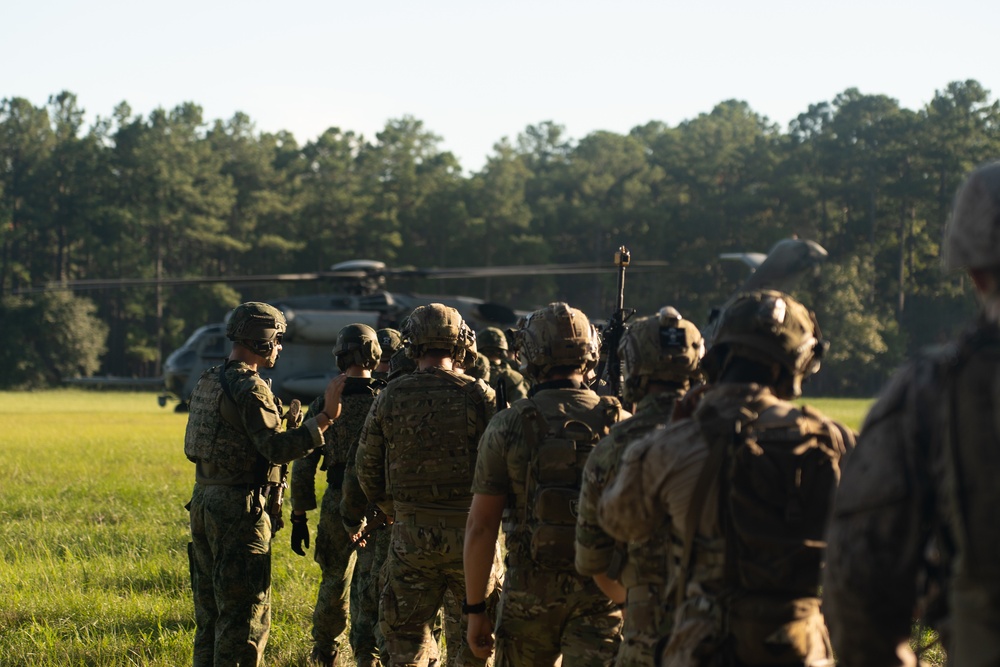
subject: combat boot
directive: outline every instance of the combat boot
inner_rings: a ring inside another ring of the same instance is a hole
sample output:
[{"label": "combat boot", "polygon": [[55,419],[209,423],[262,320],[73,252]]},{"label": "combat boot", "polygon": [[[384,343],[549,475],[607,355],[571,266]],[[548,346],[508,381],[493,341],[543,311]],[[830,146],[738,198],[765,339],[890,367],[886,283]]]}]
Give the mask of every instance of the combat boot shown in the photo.
[{"label": "combat boot", "polygon": [[308,660],[309,667],[334,667],[338,656],[338,653],[336,649],[329,653],[321,650],[319,647],[314,646]]}]

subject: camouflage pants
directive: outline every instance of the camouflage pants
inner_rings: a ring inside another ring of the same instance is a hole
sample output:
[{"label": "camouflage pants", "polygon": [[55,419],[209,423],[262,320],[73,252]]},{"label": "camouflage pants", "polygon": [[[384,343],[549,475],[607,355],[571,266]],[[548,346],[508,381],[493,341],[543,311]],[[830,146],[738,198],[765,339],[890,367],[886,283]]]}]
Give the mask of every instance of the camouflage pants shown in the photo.
[{"label": "camouflage pants", "polygon": [[620,643],[622,615],[590,579],[574,574],[544,570],[530,564],[509,568],[506,573],[497,618],[496,643],[496,667],[549,667],[558,664],[562,655],[562,664],[572,667],[605,667],[613,663]]},{"label": "camouflage pants", "polygon": [[665,604],[661,592],[667,587],[653,584],[644,584],[628,588],[621,644],[615,661],[615,667],[655,667],[655,649],[660,640],[669,634],[672,620],[673,605]]},{"label": "camouflage pants", "polygon": [[[382,628],[386,638],[393,667],[427,667],[439,654],[432,632],[432,626],[447,590],[451,590],[457,600],[465,599],[464,575],[462,557],[464,537],[464,517],[444,517],[434,526],[423,520],[419,525],[412,516],[398,514],[393,525],[389,556],[386,563],[386,579],[381,598]],[[464,641],[466,628],[463,621],[460,632],[462,640],[450,663],[465,666],[484,666],[486,661],[475,658]]]},{"label": "camouflage pants", "polygon": [[350,602],[351,618],[350,641],[358,667],[369,667],[379,665],[379,655],[388,656],[384,638],[379,627],[379,599],[381,588],[380,573],[388,555],[390,540],[390,527],[383,527],[368,538],[367,545],[358,551],[351,588]]},{"label": "camouflage pants", "polygon": [[194,667],[255,667],[260,664],[270,630],[271,536],[270,518],[263,509],[264,497],[257,491],[248,491],[246,487],[201,485],[196,483],[190,505],[191,542],[189,546],[189,562],[194,601],[196,625],[193,660]]},{"label": "camouflage pants", "polygon": [[325,653],[341,650],[340,638],[347,628],[351,583],[356,557],[347,532],[344,527],[339,510],[341,491],[329,486],[323,496],[316,538],[315,559],[321,568],[322,576],[313,617],[312,634],[315,646]]}]

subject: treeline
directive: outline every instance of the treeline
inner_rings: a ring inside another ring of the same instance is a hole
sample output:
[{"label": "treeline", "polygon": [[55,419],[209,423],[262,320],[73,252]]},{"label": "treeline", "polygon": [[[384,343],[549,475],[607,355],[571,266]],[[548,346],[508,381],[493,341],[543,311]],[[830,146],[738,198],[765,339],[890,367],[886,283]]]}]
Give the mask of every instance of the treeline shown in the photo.
[{"label": "treeline", "polygon": [[[960,277],[941,274],[938,244],[956,186],[969,168],[1000,156],[1000,108],[979,82],[951,82],[922,109],[904,109],[892,98],[849,90],[809,107],[784,130],[735,99],[674,127],[653,120],[625,135],[601,131],[574,141],[553,121],[527,127],[517,138],[499,140],[481,171],[467,175],[453,154],[440,149],[440,138],[411,116],[390,121],[373,138],[335,127],[301,146],[291,133],[258,133],[248,115],[206,122],[198,105],[189,103],[139,117],[124,103],[86,128],[76,96],[63,91],[38,108],[20,97],[0,101],[0,313],[10,340],[65,347],[45,340],[46,322],[69,317],[94,339],[108,329],[106,345],[76,343],[78,356],[54,364],[20,363],[21,372],[5,372],[7,387],[40,384],[74,372],[155,376],[161,359],[201,324],[217,321],[240,299],[273,297],[293,289],[321,292],[329,285],[138,287],[67,295],[27,291],[51,281],[97,278],[150,278],[311,272],[351,258],[381,259],[392,266],[432,267],[610,261],[615,248],[625,243],[637,259],[667,260],[666,271],[629,275],[625,303],[645,314],[669,303],[700,325],[746,275],[746,267],[717,259],[723,252],[764,251],[791,234],[817,240],[831,252],[819,276],[804,282],[796,295],[815,308],[832,346],[826,367],[811,391],[871,395],[905,354],[944,337],[967,320],[974,307]],[[609,312],[615,280],[611,276],[526,277],[447,283],[390,284],[390,289],[470,294],[526,309],[562,298],[596,316]],[[39,359],[60,352],[35,351]]]}]

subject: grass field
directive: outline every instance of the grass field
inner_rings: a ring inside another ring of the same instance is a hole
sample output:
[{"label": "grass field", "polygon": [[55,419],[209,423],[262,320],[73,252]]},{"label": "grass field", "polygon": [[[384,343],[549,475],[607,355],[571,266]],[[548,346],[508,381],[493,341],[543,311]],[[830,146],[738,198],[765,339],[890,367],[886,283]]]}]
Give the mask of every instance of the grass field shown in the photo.
[{"label": "grass field", "polygon": [[[188,538],[187,514],[183,507],[191,495],[193,468],[183,455],[182,442],[186,416],[157,406],[154,394],[61,390],[46,393],[0,393],[0,445],[8,471],[0,492],[0,663],[6,667],[133,666],[175,667],[189,663],[194,627],[186,554]],[[265,658],[270,666],[302,665],[311,645],[309,628],[320,572],[311,555],[304,559],[290,552],[287,529],[279,534],[273,546],[273,623]],[[870,401],[825,399],[809,403],[857,429]]]},{"label": "grass field", "polygon": [[[187,416],[159,407],[153,394],[66,390],[35,393],[0,393],[0,444],[8,471],[0,492],[0,663],[6,667],[91,666],[107,667],[133,665],[172,667],[189,664],[194,627],[186,553],[188,538],[187,513],[183,507],[192,493],[193,467],[183,456],[182,441]],[[309,552],[304,559],[290,552],[287,528],[274,541],[273,625],[266,655],[271,666],[301,665],[311,645],[310,621],[320,573]]]}]

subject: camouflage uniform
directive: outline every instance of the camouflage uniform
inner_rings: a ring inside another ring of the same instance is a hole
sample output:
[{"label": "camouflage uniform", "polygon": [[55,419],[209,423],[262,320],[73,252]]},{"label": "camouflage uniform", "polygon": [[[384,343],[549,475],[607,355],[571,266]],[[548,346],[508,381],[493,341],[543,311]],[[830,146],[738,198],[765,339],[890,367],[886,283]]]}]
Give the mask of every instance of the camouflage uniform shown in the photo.
[{"label": "camouflage uniform", "polygon": [[[373,667],[379,664],[380,656],[387,663],[389,653],[379,626],[379,597],[381,589],[380,573],[388,555],[390,539],[390,529],[384,526],[373,531],[367,538],[365,546],[357,549],[357,556],[351,585],[350,598],[351,620],[350,641],[358,667]],[[341,497],[340,512],[346,526],[361,523],[373,507],[359,484],[356,464],[358,445],[355,441],[348,454]]]},{"label": "camouflage uniform", "polygon": [[528,397],[529,383],[523,375],[502,360],[498,362],[490,362],[489,382],[498,395],[504,396],[508,404],[512,404],[518,400]]},{"label": "camouflage uniform", "polygon": [[[475,494],[504,495],[511,499],[503,525],[507,547],[506,570],[496,625],[497,667],[516,665],[554,665],[562,654],[564,664],[576,666],[603,666],[610,663],[619,645],[622,615],[591,579],[568,569],[563,571],[542,567],[531,558],[531,529],[519,518],[525,515],[528,501],[528,467],[531,457],[520,411],[512,408],[499,413],[491,422],[482,438],[472,489]],[[592,421],[593,411],[603,409],[601,398],[588,388],[571,380],[557,380],[536,385],[531,398],[543,416]],[[618,418],[629,415],[618,407],[616,411]]]},{"label": "camouflage uniform", "polygon": [[516,366],[508,357],[509,346],[504,331],[495,327],[489,327],[477,333],[477,342],[479,346],[480,353],[487,357],[489,369],[489,383],[497,393],[498,401],[502,396],[506,404],[498,407],[502,409],[518,400],[527,397],[529,386],[527,379],[521,374]]},{"label": "camouflage uniform", "polygon": [[668,422],[676,399],[676,394],[649,394],[639,402],[634,416],[611,428],[611,432],[597,444],[587,461],[581,493],[576,535],[576,568],[579,573],[589,576],[607,573],[612,579],[619,579],[627,591],[622,640],[615,662],[618,666],[637,665],[652,667],[654,654],[653,650],[658,641],[669,633],[671,619],[672,601],[665,596],[671,553],[669,520],[645,541],[625,544],[616,541],[601,528],[598,519],[598,501],[604,489],[615,477],[621,457],[627,445]]},{"label": "camouflage uniform", "polygon": [[[618,474],[599,502],[600,523],[606,531],[620,540],[641,541],[661,530],[664,518],[670,517],[676,535],[685,536],[690,529],[695,536],[688,578],[675,570],[668,595],[677,596],[676,586],[685,586],[683,605],[677,610],[672,640],[688,649],[685,660],[674,656],[676,665],[707,665],[695,657],[703,640],[717,647],[724,644],[729,632],[736,633],[760,651],[773,651],[772,663],[718,656],[725,664],[774,664],[831,665],[832,656],[818,598],[819,567],[814,573],[796,572],[795,579],[814,579],[812,593],[796,591],[794,618],[769,617],[768,594],[745,594],[729,606],[726,568],[727,538],[720,516],[718,479],[711,480],[700,511],[696,510],[697,526],[689,527],[691,505],[702,470],[708,461],[710,448],[697,418],[704,411],[715,411],[718,421],[735,422],[742,415],[755,414],[754,428],[762,431],[769,428],[797,428],[814,420],[793,404],[776,397],[768,388],[753,384],[721,384],[709,390],[702,399],[694,418],[680,420],[639,440],[626,450]],[[832,430],[849,443],[853,437],[846,428],[837,424]],[[784,600],[785,593],[775,592],[775,601]],[[813,532],[821,536],[823,526],[815,526]],[[789,658],[789,652],[798,655],[798,659]],[[776,572],[783,565],[775,561]]]},{"label": "camouflage uniform", "polygon": [[234,401],[225,399],[218,367],[204,371],[193,393],[184,449],[199,450],[203,455],[188,456],[196,463],[196,481],[189,506],[192,537],[189,553],[196,622],[193,662],[194,666],[259,665],[268,638],[270,623],[271,520],[265,509],[268,485],[277,483],[277,466],[301,457],[323,444],[319,428],[312,418],[300,428],[283,431],[280,405],[265,381],[244,362],[232,361],[225,364],[225,376]]},{"label": "camouflage uniform", "polygon": [[867,416],[857,450],[846,464],[831,521],[824,591],[827,616],[838,657],[848,666],[896,665],[915,658],[907,647],[914,611],[939,631],[951,665],[973,666],[1000,665],[1000,542],[997,538],[996,510],[1000,503],[1000,447],[998,378],[1000,371],[1000,291],[997,284],[1000,249],[996,236],[1000,221],[1000,162],[975,169],[959,190],[945,234],[943,252],[946,269],[970,269],[984,308],[977,324],[953,343],[925,353],[896,372]]},{"label": "camouflage uniform", "polygon": [[[357,377],[347,377],[343,393],[341,416],[324,432],[324,447],[295,462],[292,468],[291,495],[293,510],[310,511],[317,508],[315,485],[317,467],[326,471],[327,485],[322,501],[314,556],[321,569],[322,576],[313,618],[312,634],[315,646],[325,655],[341,651],[339,637],[347,628],[351,584],[355,561],[355,554],[349,539],[350,534],[360,528],[361,521],[347,518],[341,515],[340,507],[345,468],[350,450],[355,446],[374,398],[383,383],[379,380]],[[318,397],[309,407],[309,414],[316,414],[324,409],[323,397]]]},{"label": "camouflage uniform", "polygon": [[[465,597],[462,563],[462,549],[466,518],[471,500],[469,486],[478,440],[493,413],[494,396],[492,390],[482,382],[456,372],[435,368],[415,371],[392,380],[375,401],[360,442],[357,457],[358,479],[368,498],[394,519],[384,587],[381,596],[382,629],[387,641],[392,665],[427,665],[437,653],[430,629],[447,588],[460,600]],[[463,641],[459,664],[485,664],[471,656]]]},{"label": "camouflage uniform", "polygon": [[830,665],[833,657],[820,608],[819,589],[823,540],[842,458],[853,446],[854,433],[809,408],[799,408],[788,400],[800,395],[802,381],[818,370],[826,346],[813,313],[786,294],[771,289],[738,293],[723,310],[702,366],[714,384],[703,396],[691,418],[678,420],[627,447],[615,480],[605,491],[599,503],[600,523],[610,535],[623,540],[642,540],[661,528],[661,522],[668,516],[681,543],[670,585],[677,607],[671,634],[659,658],[668,666],[741,665]]},{"label": "camouflage uniform", "polygon": [[576,532],[576,566],[579,573],[594,576],[602,574],[620,581],[626,590],[626,610],[622,643],[616,659],[616,665],[641,665],[651,667],[654,663],[654,646],[671,631],[673,603],[666,595],[667,578],[671,568],[671,527],[668,520],[645,542],[624,544],[614,540],[598,524],[598,502],[601,494],[613,479],[626,446],[670,420],[676,400],[687,392],[693,379],[700,378],[700,362],[704,354],[704,342],[697,326],[683,318],[675,308],[666,306],[655,315],[633,321],[620,340],[618,352],[624,379],[622,391],[625,404],[638,406],[635,416],[612,428],[611,433],[599,443],[589,457],[584,473]]}]

